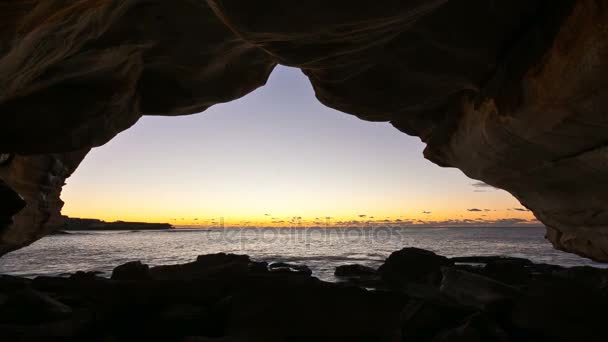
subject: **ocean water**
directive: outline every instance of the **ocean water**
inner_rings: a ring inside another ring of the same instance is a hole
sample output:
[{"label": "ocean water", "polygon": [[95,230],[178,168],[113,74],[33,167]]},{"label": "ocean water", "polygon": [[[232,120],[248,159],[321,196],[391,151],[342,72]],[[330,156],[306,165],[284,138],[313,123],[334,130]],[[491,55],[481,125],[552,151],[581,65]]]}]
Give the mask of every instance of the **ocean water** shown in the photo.
[{"label": "ocean water", "polygon": [[250,255],[253,259],[271,262],[278,261],[307,264],[313,271],[313,275],[325,280],[334,281],[333,271],[337,265],[356,263],[376,267],[393,251],[406,247],[417,247],[427,249],[446,256],[501,255],[528,258],[535,262],[556,264],[566,266],[588,265],[599,267],[606,266],[575,255],[555,250],[544,238],[544,228],[481,228],[316,228],[304,229],[278,228],[179,229],[163,231],[152,231],[72,232],[68,235],[48,236],[27,247],[0,257],[0,273],[30,277],[41,275],[60,275],[77,271],[99,271],[108,276],[114,267],[129,261],[139,260],[150,265],[161,265],[191,262],[200,254],[226,252]]}]

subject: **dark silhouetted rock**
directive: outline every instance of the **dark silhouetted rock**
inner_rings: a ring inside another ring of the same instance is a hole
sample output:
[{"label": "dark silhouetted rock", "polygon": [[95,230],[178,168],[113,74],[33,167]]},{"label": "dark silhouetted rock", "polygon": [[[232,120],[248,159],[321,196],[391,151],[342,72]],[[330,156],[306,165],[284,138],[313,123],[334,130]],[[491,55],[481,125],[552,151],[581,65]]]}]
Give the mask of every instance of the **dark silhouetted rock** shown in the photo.
[{"label": "dark silhouetted rock", "polygon": [[232,254],[219,253],[198,256],[195,262],[178,265],[157,266],[150,269],[150,275],[156,279],[189,279],[214,277],[227,278],[236,278],[246,276],[251,272],[256,273],[262,273],[267,272],[266,264],[262,262],[255,262],[250,260],[249,256],[245,255],[238,255]]},{"label": "dark silhouetted rock", "polygon": [[529,335],[541,337],[548,341],[608,341],[608,331],[606,327],[604,312],[608,306],[608,298],[605,290],[599,290],[595,284],[591,284],[583,278],[579,279],[566,279],[559,277],[542,277],[528,285],[525,292],[515,303],[510,316],[514,327]]},{"label": "dark silhouetted rock", "polygon": [[305,265],[295,264],[280,262],[276,262],[268,265],[269,271],[275,273],[291,273],[305,275],[309,276],[313,274],[309,267]]},{"label": "dark silhouetted rock", "polygon": [[0,203],[3,203],[0,206],[0,230],[12,223],[12,216],[14,215],[24,208],[27,204],[24,199],[5,183],[0,179]]},{"label": "dark silhouetted rock", "polygon": [[400,316],[402,320],[402,337],[404,341],[429,341],[441,331],[448,328],[454,327],[461,323],[466,317],[475,312],[470,308],[460,306],[444,298],[429,298],[427,299],[413,299],[409,301],[402,311]]},{"label": "dark silhouetted rock", "polygon": [[[603,312],[608,305],[605,282],[606,271],[589,268],[557,269],[533,264],[525,266],[534,270],[526,284],[517,289],[479,274],[467,272],[455,266],[443,268],[444,274],[441,288],[424,282],[404,282],[399,288],[374,290],[367,290],[351,284],[325,282],[293,271],[269,272],[266,264],[251,261],[248,256],[219,253],[197,257],[197,261],[182,265],[156,266],[157,274],[147,278],[118,277],[112,280],[100,277],[90,272],[79,272],[69,277],[38,277],[32,281],[18,277],[0,276],[0,325],[2,341],[57,340],[81,341],[128,340],[181,341],[185,339],[207,341],[304,341],[324,339],[343,341],[430,341],[438,342],[471,341],[607,341]],[[434,255],[415,250],[411,254]]]},{"label": "dark silhouetted rock", "polygon": [[433,340],[433,342],[481,342],[485,341],[502,342],[509,342],[510,338],[507,332],[490,318],[483,314],[477,313],[469,317],[467,317],[464,323],[456,327],[438,334]]},{"label": "dark silhouetted rock", "polygon": [[349,265],[342,265],[338,266],[335,270],[334,275],[340,277],[360,277],[373,276],[377,275],[376,269],[367,266],[356,264]]},{"label": "dark silhouetted rock", "polygon": [[119,266],[115,268],[112,272],[111,279],[116,280],[144,280],[150,278],[149,265],[144,264],[140,261],[132,261]]},{"label": "dark silhouetted rock", "polygon": [[517,289],[508,285],[480,275],[453,268],[442,268],[443,277],[440,288],[441,292],[461,305],[473,307],[480,309],[486,309],[488,306],[497,305],[510,302],[515,298],[521,294]]},{"label": "dark silhouetted rock", "polygon": [[402,250],[393,252],[379,268],[378,272],[383,280],[392,287],[400,287],[407,283],[420,283],[438,285],[441,280],[441,267],[452,265],[452,262],[446,257],[437,255],[433,252],[416,248],[403,248]]},{"label": "dark silhouetted rock", "polygon": [[31,284],[31,280],[24,278],[7,275],[0,275],[0,293],[5,293],[23,289],[27,287]]},{"label": "dark silhouetted rock", "polygon": [[455,257],[450,259],[460,268],[475,273],[481,274],[485,276],[510,285],[523,285],[529,281],[531,276],[536,270],[533,263],[529,259],[500,256],[475,256],[473,257]]},{"label": "dark silhouetted rock", "polygon": [[36,323],[46,321],[51,321],[61,319],[72,315],[72,309],[66,305],[58,301],[43,293],[29,289],[25,289],[10,294],[0,305],[0,323]]}]

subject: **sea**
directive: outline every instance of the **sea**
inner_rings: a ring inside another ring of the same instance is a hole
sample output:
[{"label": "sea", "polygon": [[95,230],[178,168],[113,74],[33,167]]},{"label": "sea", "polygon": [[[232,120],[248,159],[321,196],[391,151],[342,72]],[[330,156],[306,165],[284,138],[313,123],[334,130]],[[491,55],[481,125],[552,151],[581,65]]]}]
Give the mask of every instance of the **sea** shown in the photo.
[{"label": "sea", "polygon": [[72,231],[68,234],[47,236],[24,248],[0,257],[0,274],[34,277],[43,275],[60,276],[79,271],[97,271],[108,277],[113,268],[126,262],[139,260],[152,266],[184,263],[194,261],[198,255],[221,252],[249,255],[252,259],[260,261],[304,264],[310,267],[314,276],[327,281],[336,281],[334,271],[337,266],[347,264],[360,264],[375,267],[379,266],[392,252],[405,247],[416,247],[431,250],[447,257],[499,255],[526,258],[538,263],[547,263],[570,267],[585,265],[599,267],[607,266],[576,255],[555,250],[544,237],[545,229],[538,227],[477,227],[455,228],[330,227],[324,228],[208,228],[136,231]]}]

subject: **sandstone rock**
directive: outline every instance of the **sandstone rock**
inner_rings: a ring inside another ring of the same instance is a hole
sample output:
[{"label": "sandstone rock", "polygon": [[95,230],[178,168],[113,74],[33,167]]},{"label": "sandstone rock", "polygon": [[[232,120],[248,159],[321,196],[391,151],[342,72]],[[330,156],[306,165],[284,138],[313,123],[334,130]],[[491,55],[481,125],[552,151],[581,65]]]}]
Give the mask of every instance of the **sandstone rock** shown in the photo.
[{"label": "sandstone rock", "polygon": [[111,279],[116,280],[144,280],[150,278],[149,266],[138,261],[132,261],[119,266],[115,268],[112,272]]},{"label": "sandstone rock", "polygon": [[383,280],[392,287],[398,288],[407,283],[421,283],[438,285],[441,279],[440,267],[453,264],[448,258],[438,255],[433,252],[416,248],[403,248],[402,250],[393,252],[379,268],[378,272]]},{"label": "sandstone rock", "polygon": [[388,121],[403,133],[418,136],[427,144],[424,157],[441,166],[457,167],[470,177],[510,192],[547,227],[547,238],[556,248],[608,262],[607,134],[608,44],[608,11],[600,0],[531,1],[394,1],[378,7],[366,0],[308,1],[296,7],[285,1],[271,0],[262,3],[232,0],[184,1],[133,1],[72,4],[59,1],[36,0],[1,3],[0,48],[0,105],[3,133],[0,137],[0,155],[17,154],[0,177],[29,204],[13,218],[14,223],[0,233],[0,255],[26,245],[61,226],[59,193],[65,180],[91,147],[102,145],[145,115],[182,115],[200,112],[215,104],[235,100],[264,84],[276,63],[298,67],[309,77],[319,102],[369,121]]}]

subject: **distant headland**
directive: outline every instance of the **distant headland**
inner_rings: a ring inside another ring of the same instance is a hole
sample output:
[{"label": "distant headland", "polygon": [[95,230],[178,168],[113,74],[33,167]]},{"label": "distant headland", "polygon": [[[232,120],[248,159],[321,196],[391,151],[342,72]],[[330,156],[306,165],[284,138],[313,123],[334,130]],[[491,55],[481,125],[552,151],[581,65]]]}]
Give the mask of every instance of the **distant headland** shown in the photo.
[{"label": "distant headland", "polygon": [[68,217],[62,230],[69,231],[92,230],[154,230],[175,229],[170,223],[157,223],[135,222],[118,221],[112,222],[107,222],[99,219],[81,218],[72,218]]}]

